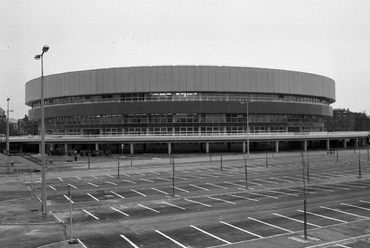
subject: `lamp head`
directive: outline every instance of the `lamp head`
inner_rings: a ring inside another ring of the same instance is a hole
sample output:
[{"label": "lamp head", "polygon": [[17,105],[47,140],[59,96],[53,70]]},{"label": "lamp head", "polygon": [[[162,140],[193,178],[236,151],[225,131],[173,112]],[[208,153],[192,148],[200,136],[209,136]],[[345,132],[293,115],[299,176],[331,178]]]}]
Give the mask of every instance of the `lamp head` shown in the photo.
[{"label": "lamp head", "polygon": [[7,98],[7,101],[11,100],[9,99],[11,98]]},{"label": "lamp head", "polygon": [[41,55],[36,55],[33,57],[37,60],[39,60],[41,57]]},{"label": "lamp head", "polygon": [[48,45],[44,45],[42,49],[43,53],[47,52],[49,50],[49,46]]}]

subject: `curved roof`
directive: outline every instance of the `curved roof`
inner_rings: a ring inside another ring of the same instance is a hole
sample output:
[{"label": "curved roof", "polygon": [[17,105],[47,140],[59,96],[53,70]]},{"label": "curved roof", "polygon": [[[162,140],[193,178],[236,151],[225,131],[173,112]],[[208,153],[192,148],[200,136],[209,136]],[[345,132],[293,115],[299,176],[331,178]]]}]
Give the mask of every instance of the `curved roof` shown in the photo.
[{"label": "curved roof", "polygon": [[[155,92],[232,92],[286,94],[321,97],[333,102],[335,101],[335,83],[332,79],[319,75],[301,72],[272,69],[241,67],[217,66],[147,66],[143,67],[130,67],[99,69],[83,71],[69,72],[51,75],[44,77],[44,99],[72,96],[121,93]],[[36,101],[40,99],[40,77],[26,82],[26,104]]]}]

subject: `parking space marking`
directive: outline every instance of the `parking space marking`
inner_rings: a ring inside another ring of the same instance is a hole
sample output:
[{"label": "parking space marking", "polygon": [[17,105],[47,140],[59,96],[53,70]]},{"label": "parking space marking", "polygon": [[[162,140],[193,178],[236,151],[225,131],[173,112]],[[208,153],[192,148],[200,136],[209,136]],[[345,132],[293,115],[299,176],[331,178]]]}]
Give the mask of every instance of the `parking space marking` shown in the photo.
[{"label": "parking space marking", "polygon": [[351,215],[356,217],[365,218],[363,219],[368,219],[368,217],[363,216],[350,213],[336,209],[328,208],[329,207],[320,206],[320,208],[321,208],[333,211],[339,212],[344,214]]},{"label": "parking space marking", "polygon": [[254,179],[255,181],[259,181],[269,183],[275,184],[279,184],[279,183],[266,180],[260,179]]},{"label": "parking space marking", "polygon": [[223,182],[225,183],[239,187],[245,187],[245,185],[238,184],[226,181]]},{"label": "parking space marking", "polygon": [[191,225],[190,225],[192,228],[197,229],[197,230],[206,234],[225,243],[228,244],[232,244],[232,243],[221,238],[205,231],[195,226]]},{"label": "parking space marking", "polygon": [[147,176],[145,174],[138,172],[134,172],[136,173],[143,176]]},{"label": "parking space marking", "polygon": [[26,186],[31,192],[32,190],[29,186]]},{"label": "parking space marking", "polygon": [[125,213],[120,210],[117,209],[113,207],[110,207],[111,209],[124,215],[128,217],[129,217],[129,215]]},{"label": "parking space marking", "polygon": [[38,199],[41,203],[42,201],[40,198],[40,197],[37,196]]},{"label": "parking space marking", "polygon": [[116,185],[117,187],[118,184],[108,181],[104,181],[109,184]]},{"label": "parking space marking", "polygon": [[159,215],[160,211],[153,209],[149,207],[145,206],[141,204],[138,204],[138,206],[142,207],[157,213],[158,213]]},{"label": "parking space marking", "polygon": [[[277,214],[278,213],[273,213],[273,215],[288,219],[294,221],[301,223],[304,223],[304,221],[303,221],[293,218],[283,215]],[[321,228],[321,226],[307,222],[307,224],[318,228]]]},{"label": "parking space marking", "polygon": [[230,194],[228,194],[228,195],[233,197],[245,199],[253,201],[259,201],[256,199],[250,198],[236,195]]},{"label": "parking space marking", "polygon": [[59,177],[58,178],[59,180],[63,182],[63,179]]},{"label": "parking space marking", "polygon": [[172,206],[183,210],[185,210],[187,209],[182,207],[166,202],[161,202],[164,204]]},{"label": "parking space marking", "polygon": [[273,227],[284,231],[290,233],[294,233],[293,231],[277,226],[263,221],[259,220],[249,217],[247,217],[247,218],[256,222],[257,222]]},{"label": "parking space marking", "polygon": [[90,194],[91,193],[85,193],[88,195],[92,198],[97,201],[99,201],[99,199],[98,199]]},{"label": "parking space marking", "polygon": [[166,238],[178,245],[183,248],[187,248],[187,246],[182,245],[182,244],[175,240],[163,233],[157,230],[154,231]]},{"label": "parking space marking", "polygon": [[[258,185],[259,186],[263,186],[263,184],[261,184],[253,182],[248,181],[248,184]],[[240,182],[244,182],[244,183],[247,181],[243,180],[239,180]]]},{"label": "parking space marking", "polygon": [[77,189],[77,187],[71,184],[68,184],[69,186],[74,188]]},{"label": "parking space marking", "polygon": [[108,174],[104,174],[107,176],[112,178],[116,178],[113,176]]},{"label": "parking space marking", "polygon": [[212,206],[207,204],[192,200],[184,198],[183,197],[184,200],[198,204],[208,207],[212,207]]},{"label": "parking space marking", "polygon": [[207,198],[215,200],[220,201],[231,204],[237,204],[235,202],[231,202],[226,200],[221,199],[209,196]]},{"label": "parking space marking", "polygon": [[91,216],[97,220],[98,220],[100,219],[86,210],[84,209],[81,210],[83,211],[87,214]]},{"label": "parking space marking", "polygon": [[[174,188],[181,191],[188,193],[190,193],[190,192],[186,190],[175,186]],[[173,187],[172,185],[171,187]]]},{"label": "parking space marking", "polygon": [[342,203],[339,204],[343,205],[348,206],[360,209],[370,211],[370,209],[368,208],[358,206],[350,204]]},{"label": "parking space marking", "polygon": [[[306,211],[306,213],[320,217],[332,220],[343,223],[347,223],[349,222],[341,220],[334,218],[318,214]],[[296,210],[303,213],[305,211],[301,210]]]},{"label": "parking space marking", "polygon": [[198,186],[197,185],[189,184],[189,186],[190,186],[201,189],[207,191],[209,191],[209,189]]},{"label": "parking space marking", "polygon": [[146,197],[146,195],[140,192],[133,189],[130,190],[136,193],[145,197]]},{"label": "parking space marking", "polygon": [[159,175],[161,174],[153,171],[148,171],[151,173],[158,175]]},{"label": "parking space marking", "polygon": [[53,186],[49,185],[50,188],[54,190],[56,190]]},{"label": "parking space marking", "polygon": [[75,176],[76,179],[81,180],[83,180],[79,177]]},{"label": "parking space marking", "polygon": [[337,244],[335,245],[343,248],[351,248],[351,247],[340,244]]},{"label": "parking space marking", "polygon": [[300,195],[288,193],[272,190],[266,190],[267,192],[271,192],[285,195],[294,196],[298,197]]},{"label": "parking space marking", "polygon": [[[334,190],[325,189],[319,188],[314,188],[310,186],[311,187],[305,186],[305,188],[311,189],[319,191],[320,191],[334,192]],[[320,186],[318,185],[317,185],[318,187]]]},{"label": "parking space marking", "polygon": [[73,202],[75,201],[71,200],[70,199],[68,196],[64,195],[63,195],[66,199],[72,203],[75,203]]},{"label": "parking space marking", "polygon": [[248,192],[248,194],[250,194],[262,196],[276,199],[280,199],[277,197],[268,195],[252,192]]},{"label": "parking space marking", "polygon": [[299,177],[295,177],[287,176],[283,176],[284,178],[288,178],[300,181],[302,179]]},{"label": "parking space marking", "polygon": [[359,200],[361,202],[370,204],[370,202],[369,201]]},{"label": "parking space marking", "polygon": [[172,180],[164,178],[158,177],[156,178],[161,180],[168,181],[172,181]]},{"label": "parking space marking", "polygon": [[99,187],[99,186],[93,183],[89,182],[88,183],[88,184],[94,186],[95,187]]},{"label": "parking space marking", "polygon": [[322,187],[332,188],[337,189],[348,190],[352,190],[350,188],[336,187],[338,186],[330,185],[331,186],[323,185],[319,185]]},{"label": "parking space marking", "polygon": [[155,191],[168,195],[170,194],[166,192],[152,187],[151,189],[155,190]]},{"label": "parking space marking", "polygon": [[270,179],[272,179],[285,182],[294,183],[294,181],[287,180],[273,177],[270,177]]},{"label": "parking space marking", "polygon": [[236,229],[249,234],[255,236],[259,238],[263,238],[263,237],[259,235],[248,231],[233,225],[225,222],[224,221],[220,221],[220,223],[224,224]]},{"label": "parking space marking", "polygon": [[123,180],[124,182],[133,183],[131,184],[136,184],[136,182],[131,181],[127,180]]},{"label": "parking space marking", "polygon": [[110,192],[123,199],[126,198],[121,195],[113,191],[110,191]]},{"label": "parking space marking", "polygon": [[123,235],[119,235],[128,242],[131,246],[135,248],[140,248],[133,243],[133,242]]},{"label": "parking space marking", "polygon": [[147,179],[140,178],[140,180],[152,183],[153,183],[155,182]]},{"label": "parking space marking", "polygon": [[89,175],[92,177],[96,179],[99,179],[95,176],[93,175]]},{"label": "parking space marking", "polygon": [[173,178],[184,180],[188,180],[188,179],[181,177],[175,177]]},{"label": "parking space marking", "polygon": [[206,184],[216,187],[224,189],[228,189],[228,188],[221,186],[211,183],[206,183]]},{"label": "parking space marking", "polygon": [[119,174],[121,174],[127,177],[131,177],[131,176],[122,172]]},{"label": "parking space marking", "polygon": [[[302,192],[302,190],[298,190],[289,188],[285,188],[283,189],[288,190],[296,192]],[[307,190],[306,189],[306,193],[309,194],[316,194],[316,192],[311,192]]]},{"label": "parking space marking", "polygon": [[340,185],[343,185],[348,187],[352,187],[366,189],[366,187],[364,186],[353,185],[349,183],[345,183],[341,182]]}]

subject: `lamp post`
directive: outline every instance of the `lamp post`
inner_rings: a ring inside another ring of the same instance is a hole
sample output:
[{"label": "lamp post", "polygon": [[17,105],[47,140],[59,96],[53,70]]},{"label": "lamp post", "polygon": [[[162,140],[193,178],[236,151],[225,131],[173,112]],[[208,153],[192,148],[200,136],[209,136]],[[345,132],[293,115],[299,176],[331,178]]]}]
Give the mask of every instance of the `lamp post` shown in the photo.
[{"label": "lamp post", "polygon": [[41,87],[40,85],[41,91],[41,96],[40,94],[41,102],[41,123],[40,127],[41,143],[41,154],[42,160],[41,158],[42,166],[42,214],[45,215],[47,214],[47,202],[46,181],[46,174],[45,153],[45,132],[44,111],[44,85],[43,64],[43,57],[44,53],[48,51],[50,46],[44,45],[42,49],[42,53],[39,55],[35,55],[35,60],[41,59]]},{"label": "lamp post", "polygon": [[249,160],[249,150],[250,146],[249,142],[250,144],[249,139],[249,103],[252,101],[248,100],[245,102],[241,102],[241,104],[246,104],[246,108],[247,120],[247,157]]},{"label": "lamp post", "polygon": [[6,154],[8,157],[7,170],[9,171],[10,162],[9,151],[9,102],[10,98],[7,98],[7,116],[6,133]]}]

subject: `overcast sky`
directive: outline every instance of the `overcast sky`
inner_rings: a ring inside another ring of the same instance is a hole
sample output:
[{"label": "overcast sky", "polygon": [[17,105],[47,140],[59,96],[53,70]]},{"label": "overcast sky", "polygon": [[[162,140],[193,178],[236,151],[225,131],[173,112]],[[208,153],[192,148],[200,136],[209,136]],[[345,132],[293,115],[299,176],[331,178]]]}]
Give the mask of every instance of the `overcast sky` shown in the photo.
[{"label": "overcast sky", "polygon": [[10,97],[11,118],[21,118],[28,113],[29,108],[25,104],[25,82],[40,76],[40,61],[34,60],[34,55],[40,54],[43,45],[50,45],[50,50],[44,55],[44,75],[71,71],[115,67],[158,65],[219,65],[270,68],[307,72],[326,76],[336,81],[336,102],[332,106],[336,108],[348,108],[352,111],[370,113],[369,95],[370,83],[370,0],[189,0],[23,0],[0,0],[0,106],[6,111],[6,99]]}]

